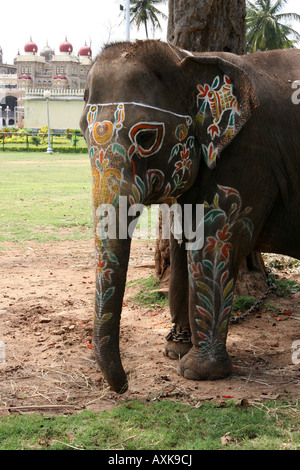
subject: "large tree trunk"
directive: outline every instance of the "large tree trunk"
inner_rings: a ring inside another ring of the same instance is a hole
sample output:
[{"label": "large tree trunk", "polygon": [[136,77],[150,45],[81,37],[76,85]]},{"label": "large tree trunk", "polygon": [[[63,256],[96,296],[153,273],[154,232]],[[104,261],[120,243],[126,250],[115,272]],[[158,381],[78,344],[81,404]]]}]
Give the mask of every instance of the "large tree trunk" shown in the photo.
[{"label": "large tree trunk", "polygon": [[204,51],[221,51],[232,52],[238,54],[244,54],[246,49],[246,8],[245,1],[240,0],[169,0],[168,41],[186,50],[199,52]]},{"label": "large tree trunk", "polygon": [[[192,52],[223,51],[239,54],[244,54],[246,50],[246,5],[244,0],[169,0],[168,41],[181,48]],[[265,290],[266,271],[262,257],[260,253],[255,252],[250,254],[242,263],[235,291],[240,295],[257,295],[262,294]],[[170,259],[169,254],[169,241],[159,237],[156,243],[155,260],[156,275],[162,280],[163,284],[168,284]]]}]

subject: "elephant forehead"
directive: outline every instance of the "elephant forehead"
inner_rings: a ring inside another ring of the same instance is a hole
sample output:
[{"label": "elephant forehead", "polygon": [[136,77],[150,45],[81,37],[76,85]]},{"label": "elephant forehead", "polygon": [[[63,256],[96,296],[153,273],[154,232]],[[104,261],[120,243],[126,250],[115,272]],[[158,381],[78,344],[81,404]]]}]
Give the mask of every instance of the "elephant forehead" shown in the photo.
[{"label": "elephant forehead", "polygon": [[192,118],[190,115],[184,114],[168,109],[155,106],[147,103],[131,101],[125,101],[121,102],[110,102],[91,104],[86,105],[89,107],[88,116],[92,113],[96,116],[108,107],[116,107],[121,108],[125,113],[125,107],[132,106],[143,108],[150,110],[157,111],[166,114],[185,119],[189,126],[192,122]]}]

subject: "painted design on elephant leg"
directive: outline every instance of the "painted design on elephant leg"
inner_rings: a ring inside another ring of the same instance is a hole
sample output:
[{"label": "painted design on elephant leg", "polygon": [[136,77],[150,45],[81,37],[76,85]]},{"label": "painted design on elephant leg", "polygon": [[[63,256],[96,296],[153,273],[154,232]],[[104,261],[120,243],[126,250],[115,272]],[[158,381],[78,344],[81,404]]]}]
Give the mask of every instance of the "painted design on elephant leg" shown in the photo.
[{"label": "painted design on elephant leg", "polygon": [[190,282],[196,299],[195,308],[195,322],[197,337],[197,344],[203,354],[208,356],[212,351],[216,354],[224,349],[227,332],[227,326],[232,304],[234,284],[233,261],[234,244],[238,241],[233,239],[234,233],[239,232],[239,238],[243,237],[245,244],[251,240],[253,233],[253,225],[248,216],[252,209],[248,207],[243,210],[241,197],[238,191],[230,187],[218,186],[219,191],[215,196],[212,204],[205,203],[206,211],[204,222],[206,235],[204,247],[201,252],[191,251],[188,254]]},{"label": "painted design on elephant leg", "polygon": [[[233,86],[230,77],[223,75],[223,83],[220,87],[220,77],[216,76],[211,86],[207,84],[197,86],[198,91],[197,100],[197,104],[200,108],[197,117],[197,121],[204,126],[205,119],[209,119],[207,127],[207,131],[210,141],[208,145],[202,144],[202,148],[206,162],[209,167],[214,167],[219,151],[222,146],[219,144],[220,140],[223,136],[230,138],[237,132],[236,125],[236,117],[241,115],[240,107],[237,99],[233,92]],[[209,108],[210,116],[207,112],[207,108]],[[227,111],[228,117],[224,116]],[[212,124],[210,118],[213,119]],[[200,105],[200,100],[203,103]]]}]

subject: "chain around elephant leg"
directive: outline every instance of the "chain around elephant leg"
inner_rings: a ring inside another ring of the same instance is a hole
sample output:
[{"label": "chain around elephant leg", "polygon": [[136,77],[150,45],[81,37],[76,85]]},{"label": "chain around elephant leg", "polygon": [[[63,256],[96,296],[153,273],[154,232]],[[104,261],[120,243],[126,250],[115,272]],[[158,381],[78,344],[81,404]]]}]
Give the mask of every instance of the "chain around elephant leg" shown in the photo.
[{"label": "chain around elephant leg", "polygon": [[186,355],[192,347],[191,338],[191,332],[189,328],[181,328],[179,324],[174,324],[171,329],[169,333],[166,337],[167,342],[165,345],[165,355],[171,359],[179,359]]}]

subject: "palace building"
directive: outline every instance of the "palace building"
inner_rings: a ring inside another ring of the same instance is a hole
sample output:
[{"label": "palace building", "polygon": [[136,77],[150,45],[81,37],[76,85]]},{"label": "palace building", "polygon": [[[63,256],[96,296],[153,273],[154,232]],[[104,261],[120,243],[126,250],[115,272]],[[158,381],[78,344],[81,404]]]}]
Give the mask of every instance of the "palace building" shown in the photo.
[{"label": "palace building", "polygon": [[71,43],[67,39],[59,45],[59,54],[47,44],[40,52],[36,43],[30,37],[30,41],[25,44],[23,55],[19,53],[14,61],[17,66],[18,84],[18,88],[61,89],[80,89],[85,87],[86,78],[89,70],[92,64],[92,52],[90,47],[85,44],[79,50],[77,55],[74,54],[73,47]]},{"label": "palace building", "polygon": [[21,125],[36,128],[45,124],[45,116],[40,116],[39,105],[42,109],[43,94],[44,90],[50,90],[52,96],[50,100],[53,104],[53,113],[56,108],[60,110],[54,118],[54,127],[60,128],[69,127],[67,120],[68,112],[66,111],[65,126],[62,118],[63,114],[62,109],[70,109],[75,116],[70,124],[77,125],[77,119],[82,101],[88,73],[93,63],[91,47],[85,44],[76,53],[71,42],[67,38],[59,45],[58,54],[48,43],[40,50],[32,38],[25,44],[23,53],[18,52],[13,65],[3,64],[3,52],[0,45],[0,129],[6,125]]}]

